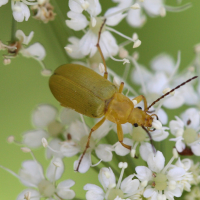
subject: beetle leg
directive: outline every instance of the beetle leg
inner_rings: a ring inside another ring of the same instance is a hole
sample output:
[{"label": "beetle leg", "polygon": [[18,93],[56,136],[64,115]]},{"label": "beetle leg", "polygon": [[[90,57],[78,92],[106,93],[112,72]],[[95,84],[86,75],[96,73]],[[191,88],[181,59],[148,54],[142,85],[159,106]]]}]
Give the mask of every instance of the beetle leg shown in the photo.
[{"label": "beetle leg", "polygon": [[90,140],[92,133],[96,130],[103,124],[106,119],[104,116],[94,127],[93,126],[89,134],[86,146],[84,151],[80,159],[79,160],[76,170],[77,172],[79,168],[84,155],[85,155],[86,152],[89,147]]},{"label": "beetle leg", "polygon": [[118,139],[121,144],[121,145],[130,150],[131,150],[132,147],[123,143],[123,132],[121,124],[117,124],[117,131]]},{"label": "beetle leg", "polygon": [[106,20],[105,18],[100,28],[98,35],[98,40],[96,46],[97,47],[102,59],[105,70],[104,74],[104,78],[106,78],[107,80],[108,76],[107,68],[106,64],[105,59],[102,52],[100,45],[99,45],[101,33],[104,25],[105,25]]},{"label": "beetle leg", "polygon": [[124,86],[124,82],[121,82],[119,89],[119,93],[122,93]]},{"label": "beetle leg", "polygon": [[132,98],[132,102],[134,100],[136,100],[138,104],[140,102],[143,100],[144,102],[144,111],[147,111],[147,102],[146,98],[142,95],[140,95],[138,96],[133,99]]}]

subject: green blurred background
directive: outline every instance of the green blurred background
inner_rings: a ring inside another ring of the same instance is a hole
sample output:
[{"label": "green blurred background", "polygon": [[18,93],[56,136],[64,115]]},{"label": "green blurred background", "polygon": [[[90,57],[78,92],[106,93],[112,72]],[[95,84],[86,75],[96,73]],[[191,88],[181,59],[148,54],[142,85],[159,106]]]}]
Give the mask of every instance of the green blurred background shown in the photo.
[{"label": "green blurred background", "polygon": [[[31,114],[33,110],[38,104],[45,103],[52,104],[59,108],[59,104],[53,97],[48,88],[48,78],[41,76],[40,73],[41,69],[37,61],[19,56],[11,61],[10,65],[3,65],[3,59],[0,55],[0,137],[0,164],[18,173],[23,160],[32,159],[30,154],[21,153],[20,146],[9,144],[5,141],[9,135],[14,135],[20,142],[22,133],[34,128],[31,123]],[[140,29],[130,28],[125,21],[121,22],[117,29],[127,35],[132,36],[133,32],[137,32],[142,44],[137,50],[140,54],[139,62],[147,66],[152,58],[158,54],[164,52],[169,53],[176,61],[178,49],[181,51],[181,69],[187,67],[194,57],[193,46],[200,42],[200,0],[189,1],[183,0],[181,4],[191,2],[193,6],[189,9],[180,13],[173,13],[167,12],[166,17],[148,18],[146,24]],[[37,21],[30,17],[29,22],[17,23],[18,28],[24,31],[27,36],[33,30],[35,34],[31,43],[39,42],[45,47],[47,55],[44,61],[47,68],[53,70],[60,65],[69,62],[68,58],[63,47],[67,44],[68,37],[74,33],[65,26],[66,14],[68,10],[68,1],[61,0],[57,2],[53,0],[52,3],[55,7],[55,12],[57,13],[56,20],[47,24]],[[61,180],[70,179],[75,180],[76,184],[71,188],[75,190],[77,197],[85,198],[85,192],[82,188],[87,183],[99,184],[96,171],[92,168],[85,174],[75,173],[73,170],[73,163],[76,158],[64,158],[66,170]],[[25,187],[14,177],[0,168],[0,199],[9,200],[14,200],[17,196]],[[3,42],[9,41],[11,36],[11,29],[12,15],[10,2],[0,8],[0,40]],[[33,151],[39,162],[41,162],[45,169],[50,162],[45,159],[43,147],[39,150]],[[115,5],[110,1],[100,0],[104,13],[108,7]],[[119,74],[123,72],[123,65],[114,63],[113,70]],[[167,0],[165,4],[179,6],[175,0]],[[124,39],[118,38],[119,43]],[[133,51],[130,44],[128,49]],[[110,66],[114,62],[108,62]],[[176,111],[172,111],[176,115]]]}]

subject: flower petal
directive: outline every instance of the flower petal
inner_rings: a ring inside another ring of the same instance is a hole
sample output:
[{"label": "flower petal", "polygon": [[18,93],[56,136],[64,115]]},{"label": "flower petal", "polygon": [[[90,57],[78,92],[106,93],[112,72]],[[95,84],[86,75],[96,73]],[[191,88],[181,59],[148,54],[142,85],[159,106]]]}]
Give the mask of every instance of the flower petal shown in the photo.
[{"label": "flower petal", "polygon": [[200,123],[200,114],[198,109],[194,108],[191,108],[187,109],[184,113],[183,112],[181,116],[186,127],[187,126],[189,128],[197,129],[199,127]]},{"label": "flower petal", "polygon": [[[91,152],[89,152],[84,155],[79,167],[78,172],[83,173],[87,172],[89,169],[91,165]],[[74,162],[74,170],[76,170],[80,159],[82,155],[79,157],[79,159]]]},{"label": "flower petal", "polygon": [[101,168],[100,172],[98,176],[98,178],[101,184],[104,188],[104,190],[108,189],[109,185],[116,184],[116,181],[115,176],[111,168],[107,168],[103,167],[105,168]]},{"label": "flower petal", "polygon": [[118,47],[116,39],[113,36],[109,31],[104,31],[102,34],[102,36],[100,40],[100,45],[105,58],[109,57],[110,55],[114,56],[118,53],[119,49],[119,45]]},{"label": "flower petal", "polygon": [[21,41],[23,44],[28,45],[28,44],[31,40],[33,37],[34,33],[32,30],[28,36],[26,36],[22,30],[17,30],[15,34],[16,38],[20,40],[18,41]]},{"label": "flower petal", "polygon": [[[131,151],[126,148],[122,146],[120,142],[117,142],[115,146],[115,152],[117,155],[124,156],[130,153],[130,152]],[[128,138],[124,138],[123,140],[123,144],[124,143],[130,146],[133,146],[133,141],[132,140]]]},{"label": "flower petal", "polygon": [[152,172],[148,167],[142,166],[137,166],[135,169],[136,173],[138,174],[136,175],[140,181],[146,181],[147,180],[148,181],[152,179]]},{"label": "flower petal", "polygon": [[135,179],[133,180],[134,175],[130,175],[124,179],[121,184],[121,187],[120,187],[124,194],[125,193],[129,193],[133,194],[138,190],[140,183],[138,179]]},{"label": "flower petal", "polygon": [[20,179],[22,183],[26,186],[30,187],[37,187],[37,186],[40,182],[40,181],[44,179],[43,170],[42,166],[40,164],[33,160],[27,160],[22,163],[22,168],[19,173]]},{"label": "flower petal", "polygon": [[76,31],[82,30],[82,29],[86,28],[86,27],[88,24],[87,18],[82,14],[81,13],[77,13],[72,11],[69,11],[67,14],[67,15],[70,19],[71,20],[66,20],[66,25],[70,28]]},{"label": "flower petal", "polygon": [[31,195],[31,200],[40,200],[40,193],[37,191],[33,189],[26,189],[24,190],[18,195],[16,200],[23,200],[24,199],[24,195],[28,193],[29,191]]},{"label": "flower petal", "polygon": [[157,151],[155,155],[153,153],[149,155],[149,158],[147,159],[147,163],[149,167],[153,172],[157,172],[158,173],[164,168],[165,160],[164,156],[163,156],[162,152],[158,151]]},{"label": "flower petal", "polygon": [[109,133],[111,124],[107,119],[97,130],[93,132],[92,136],[95,140],[98,139],[104,138],[108,133]]},{"label": "flower petal", "polygon": [[183,168],[179,167],[175,167],[171,169],[170,169],[167,174],[168,179],[176,181],[181,181],[183,178],[183,174],[184,176],[186,172]]},{"label": "flower petal", "polygon": [[[79,46],[80,41],[81,40],[75,37],[71,37],[67,40],[72,44],[68,44],[66,47],[71,49],[71,50],[70,52],[66,50],[67,53],[70,57],[79,59],[84,57],[85,56],[81,53],[80,48],[80,44]],[[74,110],[73,112],[75,112]]]},{"label": "flower petal", "polygon": [[94,17],[98,16],[97,15],[101,13],[101,3],[100,5],[99,0],[87,0],[89,3],[89,7],[87,8],[87,12]]},{"label": "flower petal", "polygon": [[41,146],[42,145],[42,141],[41,143],[42,138],[48,138],[48,133],[46,131],[42,130],[30,130],[32,131],[27,131],[27,132],[23,134],[23,143],[27,145],[28,147],[33,148],[37,148]]},{"label": "flower petal", "polygon": [[46,52],[43,46],[39,43],[34,43],[34,44],[30,46],[27,48],[20,50],[20,52],[23,56],[28,57],[32,57],[37,60],[41,60],[39,61],[43,60],[46,55]]},{"label": "flower petal", "polygon": [[80,119],[80,114],[73,110],[68,108],[63,108],[60,115],[60,119],[62,123],[62,124],[66,125],[70,125],[71,123],[76,121],[76,120]]},{"label": "flower petal", "polygon": [[[53,149],[57,151],[59,151],[61,147],[61,140],[56,138],[54,138],[54,139],[50,141],[48,145]],[[62,158],[64,156],[61,151],[60,153],[55,152],[48,148],[46,148],[46,156],[49,160],[50,159],[53,157],[51,156],[58,157]]]},{"label": "flower petal", "polygon": [[147,13],[151,16],[155,16],[160,15],[160,12],[163,7],[164,7],[164,3],[163,0],[144,0],[143,4],[142,4]]},{"label": "flower petal", "polygon": [[64,156],[69,157],[71,157],[75,155],[79,152],[80,152],[80,150],[77,144],[71,140],[69,141],[63,142],[63,143],[60,148],[60,150]]},{"label": "flower petal", "polygon": [[[116,26],[119,22],[120,24],[120,21],[128,14],[117,13],[119,14],[116,14],[107,18],[106,24],[110,26]],[[118,7],[113,7],[111,8],[110,8],[105,12],[104,17],[106,17],[106,16],[116,12],[122,9]]]},{"label": "flower petal", "polygon": [[99,159],[101,159],[105,162],[107,162],[111,161],[113,156],[112,153],[112,146],[108,144],[102,144],[98,145],[95,149],[95,151]]},{"label": "flower petal", "polygon": [[35,110],[32,115],[32,122],[36,127],[41,128],[45,127],[56,118],[57,112],[56,108],[50,105],[44,104],[43,105],[39,105]]},{"label": "flower petal", "polygon": [[8,0],[1,0],[0,3],[0,8],[3,4],[4,5],[8,3]]},{"label": "flower petal", "polygon": [[150,64],[152,69],[157,72],[158,71],[164,72],[168,74],[171,74],[174,69],[175,65],[175,62],[173,58],[169,55],[165,53],[161,53],[163,54],[160,54],[154,58],[153,59]]},{"label": "flower petal", "polygon": [[144,24],[146,20],[146,16],[143,14],[141,9],[129,9],[127,16],[127,19],[126,17],[128,24],[129,24],[134,27],[142,27]]},{"label": "flower petal", "polygon": [[29,19],[30,15],[30,11],[27,5],[22,2],[15,2],[17,3],[13,3],[12,8],[13,12],[13,16],[14,18],[17,22],[21,22],[25,19],[26,22]]},{"label": "flower petal", "polygon": [[161,141],[167,138],[169,134],[166,130],[170,130],[169,129],[168,127],[162,127],[162,129],[153,131],[151,134],[153,140],[156,141]]},{"label": "flower petal", "polygon": [[95,200],[93,199],[98,200],[103,200],[104,198],[104,193],[103,191],[100,187],[93,184],[86,184],[83,189],[86,190],[88,190],[86,194],[86,199],[89,200]]},{"label": "flower petal", "polygon": [[82,13],[83,9],[80,4],[73,0],[69,0],[68,4],[71,11],[79,13]]},{"label": "flower petal", "polygon": [[149,156],[149,154],[153,153],[153,149],[151,144],[147,142],[143,142],[143,144],[142,142],[139,148],[140,154],[140,155],[144,161],[148,161],[147,160]]},{"label": "flower petal", "polygon": [[176,116],[175,118],[177,119],[175,120],[170,121],[169,125],[171,133],[176,136],[178,132],[182,131],[181,132],[183,135],[184,129],[184,124],[182,120]]},{"label": "flower petal", "polygon": [[63,199],[73,199],[75,196],[75,192],[72,190],[68,188],[72,187],[75,183],[73,180],[69,179],[64,181],[63,181],[58,184],[57,189],[58,196],[62,198]]},{"label": "flower petal", "polygon": [[[50,164],[47,169],[46,173],[46,177],[52,182],[55,180],[61,179],[60,178],[62,175],[64,171],[64,164],[62,160],[63,159],[56,157],[58,158],[54,158],[52,159]],[[59,166],[60,167],[56,167],[55,164],[57,164],[58,162]],[[55,168],[56,170],[56,175],[55,172]]]},{"label": "flower petal", "polygon": [[198,143],[193,145],[192,144],[191,149],[194,154],[194,155],[199,156],[200,156],[200,144]]},{"label": "flower petal", "polygon": [[[81,38],[79,45],[80,45],[80,50],[82,54],[86,56],[86,55],[90,55],[91,58],[96,52],[97,50],[96,44],[97,42],[97,35],[95,34],[90,30],[88,31],[87,31],[85,35]],[[104,55],[105,53],[102,49],[103,53]]]},{"label": "flower petal", "polygon": [[154,188],[149,188],[151,187],[147,188],[146,188],[143,194],[144,197],[147,198],[152,197],[151,200],[157,200],[157,197],[158,193],[156,189]]},{"label": "flower petal", "polygon": [[170,96],[164,100],[163,104],[166,108],[173,109],[181,107],[184,103],[185,100],[184,99],[183,94],[182,96],[179,90],[176,90],[175,94],[172,96]]}]

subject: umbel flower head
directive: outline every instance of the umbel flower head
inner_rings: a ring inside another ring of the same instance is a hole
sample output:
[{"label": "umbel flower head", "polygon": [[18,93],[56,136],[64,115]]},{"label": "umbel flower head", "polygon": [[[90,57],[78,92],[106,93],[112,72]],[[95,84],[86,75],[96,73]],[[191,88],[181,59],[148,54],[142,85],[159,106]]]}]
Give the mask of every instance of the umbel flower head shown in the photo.
[{"label": "umbel flower head", "polygon": [[91,200],[95,199],[102,200],[126,200],[124,199],[130,200],[138,191],[140,184],[139,180],[134,178],[136,176],[134,175],[130,175],[127,177],[122,181],[124,171],[127,167],[128,166],[126,162],[124,163],[120,162],[118,166],[122,169],[121,172],[120,176],[117,183],[116,182],[115,174],[113,172],[111,168],[103,168],[100,170],[98,178],[103,188],[93,184],[87,184],[84,186],[84,190],[87,190],[86,197],[87,200]]},{"label": "umbel flower head", "polygon": [[173,151],[173,156],[167,165],[165,167],[165,159],[162,153],[163,152],[157,151],[155,155],[153,153],[149,155],[148,159],[147,160],[148,167],[142,166],[137,166],[135,170],[136,170],[137,175],[136,173],[137,178],[141,181],[143,186],[144,186],[144,191],[143,196],[146,198],[150,198],[151,200],[158,199],[166,199],[170,200],[175,198],[173,197],[180,197],[182,194],[185,185],[183,184],[186,180],[190,190],[190,182],[191,180],[186,179],[187,173],[183,166],[181,165],[177,165],[179,166],[172,165],[173,160],[179,156],[176,155],[178,155],[175,149]]},{"label": "umbel flower head", "polygon": [[22,167],[19,173],[20,174],[17,174],[6,168],[0,165],[0,167],[7,171],[16,177],[28,188],[24,190],[18,195],[17,200],[22,200],[25,196],[26,198],[24,199],[31,200],[29,199],[39,200],[42,198],[49,200],[56,198],[59,199],[73,199],[75,195],[74,191],[70,189],[75,183],[74,181],[70,179],[62,181],[57,186],[56,182],[59,178],[60,179],[64,171],[64,165],[61,158],[57,158],[55,157],[52,159],[50,164],[46,172],[46,178],[43,172],[43,169],[41,165],[35,158],[31,150],[25,147],[21,150],[27,153],[31,153],[33,157],[33,160],[27,160],[22,163]]},{"label": "umbel flower head", "polygon": [[170,141],[175,141],[176,143],[176,148],[178,152],[183,155],[193,155],[200,156],[200,141],[199,137],[200,121],[200,114],[198,109],[194,108],[188,108],[182,115],[182,119],[176,116],[176,120],[172,120],[169,125],[170,127],[171,133],[177,138],[171,138]]},{"label": "umbel flower head", "polygon": [[[121,33],[108,26],[115,26],[127,15],[123,13],[124,9],[116,6],[111,8],[106,11],[103,17],[99,16],[102,10],[101,5],[98,0],[89,0],[85,1],[79,0],[75,1],[73,0],[69,0],[69,6],[70,10],[66,15],[71,19],[66,21],[67,26],[76,31],[83,30],[87,28],[84,35],[80,40],[75,37],[70,37],[69,40],[70,44],[65,47],[66,51],[70,55],[74,58],[82,58],[85,56],[89,55],[90,57],[94,56],[97,51],[97,47],[96,47],[98,35],[104,19],[106,19],[105,25],[102,29],[100,44],[103,54],[105,58],[111,57],[117,54],[119,50],[119,47],[115,38],[110,32],[116,33],[132,42],[137,42],[137,47],[142,43],[140,42],[138,43],[139,39],[135,40],[132,38],[128,37]],[[85,17],[84,13],[88,14]]]}]

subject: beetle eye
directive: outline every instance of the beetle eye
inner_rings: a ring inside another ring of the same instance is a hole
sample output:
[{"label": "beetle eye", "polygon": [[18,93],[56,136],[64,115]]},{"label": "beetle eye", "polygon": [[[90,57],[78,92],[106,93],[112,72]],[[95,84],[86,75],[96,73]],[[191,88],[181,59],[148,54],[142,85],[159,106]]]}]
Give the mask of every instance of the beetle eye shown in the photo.
[{"label": "beetle eye", "polygon": [[142,110],[142,108],[141,107],[137,107],[137,108]]},{"label": "beetle eye", "polygon": [[134,127],[138,127],[138,124],[136,123],[133,124]]}]

